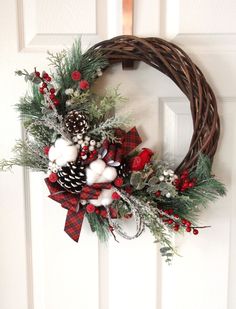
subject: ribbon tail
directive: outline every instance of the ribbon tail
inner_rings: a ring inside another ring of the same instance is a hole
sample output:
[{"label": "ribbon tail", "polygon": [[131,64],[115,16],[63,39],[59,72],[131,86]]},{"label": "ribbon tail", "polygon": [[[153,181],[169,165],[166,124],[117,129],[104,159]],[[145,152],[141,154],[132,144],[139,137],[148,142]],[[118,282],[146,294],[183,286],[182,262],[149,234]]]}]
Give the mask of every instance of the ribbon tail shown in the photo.
[{"label": "ribbon tail", "polygon": [[73,211],[69,210],[68,211],[64,229],[67,234],[75,241],[78,242],[80,235],[83,221],[85,213],[85,211],[86,210],[82,209],[77,212],[77,213]]}]

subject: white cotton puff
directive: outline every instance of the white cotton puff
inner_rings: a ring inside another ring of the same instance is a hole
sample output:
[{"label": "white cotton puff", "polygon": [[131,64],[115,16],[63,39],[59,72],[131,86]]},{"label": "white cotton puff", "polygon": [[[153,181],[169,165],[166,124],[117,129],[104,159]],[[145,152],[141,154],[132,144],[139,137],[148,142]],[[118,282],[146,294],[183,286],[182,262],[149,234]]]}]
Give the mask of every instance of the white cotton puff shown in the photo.
[{"label": "white cotton puff", "polygon": [[48,156],[49,160],[53,162],[55,159],[56,161],[57,155],[57,151],[55,147],[53,146],[51,146],[49,150]]},{"label": "white cotton puff", "polygon": [[92,199],[88,201],[93,204],[93,205],[97,207],[102,206],[108,206],[113,202],[112,195],[114,191],[113,189],[103,189],[98,199]]},{"label": "white cotton puff", "polygon": [[68,162],[72,162],[76,160],[77,159],[78,151],[77,147],[74,145],[69,141],[62,139],[64,138],[60,138],[56,140],[55,145],[56,146],[51,146],[49,152],[49,160],[56,163],[59,166],[63,166],[67,164]]},{"label": "white cotton puff", "polygon": [[106,167],[104,170],[103,174],[101,175],[110,182],[112,182],[117,176],[117,172],[115,168],[113,167]]},{"label": "white cotton puff", "polygon": [[91,163],[89,167],[91,170],[100,175],[102,174],[106,166],[106,164],[103,160],[99,159],[96,160],[92,162]]},{"label": "white cotton puff", "polygon": [[89,168],[86,168],[86,181],[87,185],[91,185],[97,182],[97,180],[99,177],[100,176]]},{"label": "white cotton puff", "polygon": [[55,143],[55,148],[56,148],[60,149],[66,147],[64,146],[69,146],[73,144],[69,141],[62,138],[58,138]]}]

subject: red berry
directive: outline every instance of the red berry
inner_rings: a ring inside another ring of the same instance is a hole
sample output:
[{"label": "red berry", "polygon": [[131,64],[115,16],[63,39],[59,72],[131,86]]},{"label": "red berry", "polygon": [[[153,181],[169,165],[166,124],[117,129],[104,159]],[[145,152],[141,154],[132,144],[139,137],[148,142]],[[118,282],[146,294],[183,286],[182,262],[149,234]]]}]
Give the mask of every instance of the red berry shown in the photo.
[{"label": "red berry", "polygon": [[159,189],[156,193],[155,191],[155,196],[158,197],[160,197],[161,193],[161,191]]},{"label": "red berry", "polygon": [[175,224],[174,228],[173,228],[175,232],[176,230],[176,233],[179,229],[179,225],[177,224]]},{"label": "red berry", "polygon": [[194,235],[198,235],[199,231],[197,229],[193,229],[193,233]]},{"label": "red berry", "polygon": [[78,71],[76,70],[72,72],[71,75],[72,80],[77,81],[81,79],[81,73]]},{"label": "red berry", "polygon": [[36,77],[40,77],[40,72],[36,71],[35,70],[35,75]]},{"label": "red berry", "polygon": [[190,182],[188,185],[189,188],[193,188],[195,184],[193,183],[195,182]]},{"label": "red berry", "polygon": [[59,101],[58,99],[54,99],[53,102],[55,106],[58,106],[60,102]]},{"label": "red berry", "polygon": [[117,177],[114,182],[115,186],[120,187],[122,186],[124,182],[122,177]]},{"label": "red berry", "polygon": [[124,217],[124,218],[128,219],[132,218],[132,213],[127,213],[129,214],[125,214]]},{"label": "red berry", "polygon": [[172,215],[174,211],[173,209],[169,209],[169,214]]},{"label": "red berry", "polygon": [[47,79],[49,76],[46,72],[43,74],[43,79]]},{"label": "red berry", "polygon": [[97,208],[96,207],[95,212],[96,214],[100,214],[100,210]]},{"label": "red berry", "polygon": [[191,227],[188,226],[186,229],[186,232],[191,232]]},{"label": "red berry", "polygon": [[88,146],[83,146],[83,150],[87,151],[89,148]]},{"label": "red berry", "polygon": [[80,155],[83,156],[87,155],[86,154],[86,152],[82,151],[81,151]]},{"label": "red berry", "polygon": [[190,221],[186,221],[185,225],[188,227],[192,226],[191,225],[191,222]]},{"label": "red berry", "polygon": [[51,77],[49,75],[46,79],[47,82],[50,82],[51,81]]},{"label": "red berry", "polygon": [[55,93],[55,89],[53,88],[51,88],[50,91],[50,93],[54,94]]},{"label": "red berry", "polygon": [[50,148],[50,146],[45,146],[43,149],[44,154],[47,155],[48,155]]},{"label": "red berry", "polygon": [[52,92],[49,97],[51,100],[55,99],[55,96]]},{"label": "red berry", "polygon": [[186,225],[187,221],[186,219],[182,219],[181,221],[183,225]]},{"label": "red berry", "polygon": [[103,218],[107,218],[107,211],[105,210],[101,210],[100,214]]},{"label": "red berry", "polygon": [[58,178],[58,175],[55,173],[51,173],[49,176],[49,181],[53,183],[57,182]]},{"label": "red berry", "polygon": [[169,219],[168,222],[169,225],[173,224],[174,221],[171,219]]},{"label": "red berry", "polygon": [[119,200],[120,199],[120,195],[116,192],[113,192],[112,197],[113,200]]},{"label": "red berry", "polygon": [[42,88],[47,88],[47,84],[46,83],[42,83]]},{"label": "red berry", "polygon": [[174,214],[174,217],[177,219],[179,219],[179,215],[178,214]]},{"label": "red berry", "polygon": [[87,80],[81,80],[79,84],[80,89],[85,90],[89,89],[89,84]]},{"label": "red berry", "polygon": [[131,186],[127,186],[125,189],[125,190],[127,194],[131,194],[133,190]]},{"label": "red berry", "polygon": [[117,209],[111,207],[110,210],[110,212],[111,218],[115,218],[113,219],[117,218],[118,214],[118,213]]},{"label": "red berry", "polygon": [[39,90],[40,93],[43,94],[44,94],[44,88],[40,87]]},{"label": "red berry", "polygon": [[96,208],[95,207],[93,204],[88,204],[86,207],[86,211],[89,213],[94,213]]}]

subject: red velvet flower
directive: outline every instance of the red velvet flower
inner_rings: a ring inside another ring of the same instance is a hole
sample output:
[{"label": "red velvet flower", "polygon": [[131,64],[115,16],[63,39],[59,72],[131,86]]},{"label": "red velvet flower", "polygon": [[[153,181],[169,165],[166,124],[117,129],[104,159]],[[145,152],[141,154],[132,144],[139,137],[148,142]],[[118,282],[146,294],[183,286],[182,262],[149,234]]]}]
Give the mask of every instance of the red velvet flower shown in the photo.
[{"label": "red velvet flower", "polygon": [[86,207],[86,211],[89,213],[94,213],[95,209],[96,209],[94,205],[92,204],[88,204]]},{"label": "red velvet flower", "polygon": [[81,80],[79,84],[80,89],[85,90],[89,89],[89,84],[87,80]]},{"label": "red velvet flower", "polygon": [[147,148],[143,148],[141,152],[138,155],[131,159],[130,163],[130,167],[131,171],[139,171],[143,169],[144,169],[145,165],[150,162],[151,158],[153,154],[152,150],[151,150]]},{"label": "red velvet flower", "polygon": [[72,80],[77,81],[81,79],[81,73],[78,71],[76,70],[72,72],[71,75]]}]

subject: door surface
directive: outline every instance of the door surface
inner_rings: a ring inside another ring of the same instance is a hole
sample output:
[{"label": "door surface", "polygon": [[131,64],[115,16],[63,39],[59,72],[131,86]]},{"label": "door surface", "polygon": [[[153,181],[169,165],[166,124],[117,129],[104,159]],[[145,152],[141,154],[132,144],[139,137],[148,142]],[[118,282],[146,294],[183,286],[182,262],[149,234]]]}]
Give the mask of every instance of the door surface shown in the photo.
[{"label": "door surface", "polygon": [[[235,205],[236,183],[236,87],[236,2],[232,0],[134,0],[134,34],[140,36],[158,36],[172,41],[182,47],[202,70],[217,96],[222,126],[222,132],[214,164],[214,172],[228,187],[227,196],[208,208],[201,216],[201,223],[211,225],[210,229],[202,231],[198,236],[187,235],[176,239],[180,256],[176,257],[170,267],[159,256],[159,249],[148,232],[135,241],[120,240],[118,244],[111,238],[108,244],[99,243],[95,235],[90,232],[88,224],[84,224],[79,244],[74,243],[63,231],[66,211],[47,197],[48,193],[43,181],[44,174],[30,173],[21,168],[14,168],[12,173],[0,173],[0,309],[7,309],[132,309],[236,309],[235,287],[236,283],[236,210]],[[15,70],[25,68],[30,71],[36,66],[40,71],[47,68],[46,53],[48,49],[54,51],[71,45],[74,38],[81,34],[84,48],[102,40],[121,34],[121,0],[39,0],[0,0],[0,91],[1,95],[0,110],[0,133],[1,137],[0,158],[9,157],[14,141],[22,136],[21,125],[13,106],[25,92],[26,86],[23,80],[13,75]],[[131,112],[146,147],[152,148],[178,163],[186,152],[191,138],[192,126],[188,101],[172,81],[152,68],[140,63],[137,70],[124,71],[117,65],[109,69],[97,83],[97,89],[120,85],[120,92],[130,100],[121,112]]]}]

